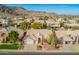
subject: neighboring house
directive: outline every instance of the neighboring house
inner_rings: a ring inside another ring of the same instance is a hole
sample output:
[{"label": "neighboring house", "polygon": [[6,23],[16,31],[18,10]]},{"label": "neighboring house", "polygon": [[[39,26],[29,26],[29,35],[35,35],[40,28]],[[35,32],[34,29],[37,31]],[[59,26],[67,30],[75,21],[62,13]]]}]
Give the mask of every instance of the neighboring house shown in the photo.
[{"label": "neighboring house", "polygon": [[32,29],[30,30],[29,31],[28,29],[27,34],[24,41],[26,45],[27,44],[37,44],[38,42],[38,40],[48,39],[46,38],[50,37],[48,36],[52,34],[52,31],[51,30],[43,29]]},{"label": "neighboring house", "polygon": [[42,23],[43,25],[44,21],[45,20],[36,20],[33,22]]},{"label": "neighboring house", "polygon": [[0,22],[2,23],[6,23],[6,24],[10,21],[8,19],[4,19],[0,18]]},{"label": "neighboring house", "polygon": [[79,44],[79,30],[69,31],[65,30],[67,31],[56,31],[55,30],[58,41],[59,44]]},{"label": "neighboring house", "polygon": [[24,31],[18,28],[17,28],[10,26],[9,27],[5,27],[5,30],[8,32],[13,31],[17,31],[19,34],[19,40],[23,35]]},{"label": "neighboring house", "polygon": [[28,18],[24,21],[28,22],[32,21],[32,18]]},{"label": "neighboring house", "polygon": [[23,22],[25,21],[22,20],[14,20],[13,22],[18,24],[18,25]]},{"label": "neighboring house", "polygon": [[71,24],[76,24],[77,23],[76,20],[72,19],[74,20],[68,20],[68,23]]},{"label": "neighboring house", "polygon": [[69,23],[65,24],[65,26],[73,27],[74,26],[78,26],[79,28],[79,24],[76,23],[72,24],[67,24]]},{"label": "neighboring house", "polygon": [[48,26],[49,26],[53,28],[59,28],[60,27],[59,22],[57,22],[53,20],[48,20],[46,21],[47,25]]},{"label": "neighboring house", "polygon": [[23,40],[26,33],[24,35],[24,31],[18,28],[13,27],[9,26],[10,27],[0,28],[0,39],[2,42],[2,39],[6,39],[6,37],[7,37],[9,32],[14,31],[18,32],[19,34],[18,38],[20,39],[18,40]]}]

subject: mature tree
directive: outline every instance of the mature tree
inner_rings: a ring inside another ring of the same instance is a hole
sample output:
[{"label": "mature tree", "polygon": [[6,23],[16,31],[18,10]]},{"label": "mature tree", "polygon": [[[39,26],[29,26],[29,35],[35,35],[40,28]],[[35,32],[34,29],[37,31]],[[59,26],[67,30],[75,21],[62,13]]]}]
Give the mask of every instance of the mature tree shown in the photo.
[{"label": "mature tree", "polygon": [[64,27],[64,22],[60,22],[60,27]]},{"label": "mature tree", "polygon": [[23,23],[20,23],[18,27],[24,30],[28,29],[30,27],[30,23],[26,22],[21,22]]},{"label": "mature tree", "polygon": [[8,37],[7,38],[11,41],[15,43],[16,41],[17,43],[18,38],[18,34],[19,36],[18,32],[14,31],[12,31],[8,33]]},{"label": "mature tree", "polygon": [[39,20],[43,20],[42,16],[41,18],[40,16]]},{"label": "mature tree", "polygon": [[67,18],[66,17],[63,18],[66,22]]},{"label": "mature tree", "polygon": [[29,21],[31,22],[32,23],[36,20],[33,19]]},{"label": "mature tree", "polygon": [[48,18],[50,17],[46,16],[45,15],[44,20],[48,20]]},{"label": "mature tree", "polygon": [[48,20],[49,17],[47,16],[43,16],[45,17],[40,17],[39,20]]},{"label": "mature tree", "polygon": [[40,23],[34,22],[36,23],[32,23],[31,27],[35,29],[41,29],[42,28],[42,24]]},{"label": "mature tree", "polygon": [[0,21],[0,27],[4,26],[3,25]]},{"label": "mature tree", "polygon": [[44,29],[47,28],[47,24],[45,20],[44,19],[43,27]]}]

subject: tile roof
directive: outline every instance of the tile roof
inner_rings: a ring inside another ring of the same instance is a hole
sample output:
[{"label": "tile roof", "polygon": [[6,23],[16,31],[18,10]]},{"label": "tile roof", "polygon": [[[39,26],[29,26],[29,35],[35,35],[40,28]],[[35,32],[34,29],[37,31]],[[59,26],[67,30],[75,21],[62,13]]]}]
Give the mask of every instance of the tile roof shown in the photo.
[{"label": "tile roof", "polygon": [[27,31],[27,35],[30,35],[28,36],[35,40],[39,39],[38,38],[38,37],[42,38],[46,38],[45,39],[49,37],[49,35],[53,32],[51,30],[43,29],[32,29]]}]

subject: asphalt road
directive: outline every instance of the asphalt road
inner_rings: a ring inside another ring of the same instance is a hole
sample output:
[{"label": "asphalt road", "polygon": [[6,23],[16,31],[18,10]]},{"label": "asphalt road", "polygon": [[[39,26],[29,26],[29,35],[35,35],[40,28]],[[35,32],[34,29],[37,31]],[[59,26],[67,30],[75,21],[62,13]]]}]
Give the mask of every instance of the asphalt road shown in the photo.
[{"label": "asphalt road", "polygon": [[70,51],[71,52],[67,51],[55,51],[57,50],[53,51],[55,50],[51,51],[30,51],[18,50],[0,50],[0,55],[71,55],[75,54],[79,55],[79,52],[72,52]]}]

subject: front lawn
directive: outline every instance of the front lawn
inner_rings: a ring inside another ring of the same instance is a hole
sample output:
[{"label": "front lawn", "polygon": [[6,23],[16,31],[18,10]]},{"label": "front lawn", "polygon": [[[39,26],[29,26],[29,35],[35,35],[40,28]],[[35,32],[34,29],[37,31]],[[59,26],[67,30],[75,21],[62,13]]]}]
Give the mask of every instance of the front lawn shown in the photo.
[{"label": "front lawn", "polygon": [[19,44],[0,44],[0,49],[18,49],[19,48]]}]

